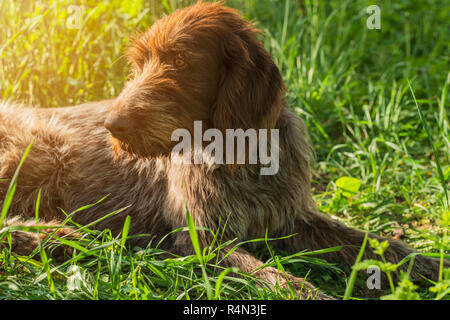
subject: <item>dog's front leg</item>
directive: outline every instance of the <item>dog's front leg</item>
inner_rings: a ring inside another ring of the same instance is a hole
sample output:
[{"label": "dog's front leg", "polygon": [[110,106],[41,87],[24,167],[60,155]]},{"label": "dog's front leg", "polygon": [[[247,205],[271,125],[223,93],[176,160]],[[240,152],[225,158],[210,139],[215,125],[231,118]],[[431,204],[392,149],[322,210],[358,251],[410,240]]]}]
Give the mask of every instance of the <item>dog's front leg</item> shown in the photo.
[{"label": "dog's front leg", "polygon": [[[304,300],[311,299],[330,300],[332,298],[323,293],[308,282],[301,278],[298,278],[288,273],[284,273],[273,267],[263,267],[263,262],[259,260],[242,248],[238,248],[234,251],[231,247],[221,248],[219,259],[221,267],[237,267],[243,272],[254,276],[259,279],[259,286],[267,286],[273,290],[277,285],[288,290],[290,284],[297,293],[297,298]],[[195,253],[192,245],[192,240],[187,232],[177,234],[173,251],[180,255],[191,255]],[[205,230],[198,232],[199,243],[203,247],[211,243],[211,239],[208,239],[208,234]]]},{"label": "dog's front leg", "polygon": [[309,299],[328,300],[333,299],[317,289],[310,283],[301,278],[296,277],[286,272],[285,273],[273,267],[268,267],[260,268],[263,264],[262,262],[243,249],[239,248],[230,254],[229,254],[224,262],[225,266],[237,266],[244,272],[255,276],[260,279],[263,284],[268,285],[270,289],[279,286],[288,289],[290,284],[296,292],[298,298],[304,300]]}]

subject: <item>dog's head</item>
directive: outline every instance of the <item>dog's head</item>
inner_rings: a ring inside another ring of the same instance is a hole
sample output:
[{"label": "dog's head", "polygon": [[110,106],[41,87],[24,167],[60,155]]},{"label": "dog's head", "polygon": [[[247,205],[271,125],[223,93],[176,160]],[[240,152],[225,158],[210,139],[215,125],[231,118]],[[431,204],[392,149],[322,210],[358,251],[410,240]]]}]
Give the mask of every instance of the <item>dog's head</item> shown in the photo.
[{"label": "dog's head", "polygon": [[225,133],[225,129],[270,129],[274,127],[280,113],[282,93],[284,85],[280,72],[269,54],[258,40],[256,30],[234,10],[223,6],[219,3],[200,3],[179,11],[158,21],[146,32],[133,40],[128,53],[128,57],[132,65],[130,79],[112,107],[105,122],[106,128],[111,132],[114,151],[125,151],[142,157],[168,155],[175,144],[171,139],[173,131],[180,128],[185,128],[193,134],[194,120],[200,120],[203,124],[203,129],[216,128]]}]

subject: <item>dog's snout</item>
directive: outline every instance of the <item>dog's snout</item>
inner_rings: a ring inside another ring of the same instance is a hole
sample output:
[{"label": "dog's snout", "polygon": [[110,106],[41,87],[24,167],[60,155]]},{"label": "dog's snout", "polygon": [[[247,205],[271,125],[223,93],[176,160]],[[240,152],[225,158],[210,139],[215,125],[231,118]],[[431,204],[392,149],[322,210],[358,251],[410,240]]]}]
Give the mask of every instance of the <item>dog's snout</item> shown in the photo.
[{"label": "dog's snout", "polygon": [[127,135],[130,129],[130,122],[126,117],[122,117],[116,114],[112,114],[107,117],[107,118],[104,123],[105,128],[109,131],[110,131],[113,136],[117,137],[121,137]]}]

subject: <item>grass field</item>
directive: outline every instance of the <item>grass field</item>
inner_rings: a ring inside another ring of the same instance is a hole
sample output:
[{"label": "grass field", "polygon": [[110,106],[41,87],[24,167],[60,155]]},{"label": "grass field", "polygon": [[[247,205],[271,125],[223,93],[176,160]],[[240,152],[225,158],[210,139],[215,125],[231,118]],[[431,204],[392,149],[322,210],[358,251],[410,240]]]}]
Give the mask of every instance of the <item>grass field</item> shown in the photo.
[{"label": "grass field", "polygon": [[[450,6],[447,1],[388,1],[236,0],[227,2],[240,10],[246,18],[254,20],[263,32],[262,39],[281,69],[289,91],[286,97],[292,107],[307,123],[316,161],[313,165],[313,185],[316,202],[321,211],[351,226],[404,241],[421,251],[442,258],[449,253],[450,193],[449,83],[450,79]],[[123,55],[128,36],[143,30],[157,18],[193,1],[148,0],[132,1],[0,0],[0,99],[20,101],[42,107],[70,105],[117,96],[127,77],[127,65]],[[161,258],[161,251],[151,247],[129,250],[124,245],[123,237],[114,238],[108,233],[85,230],[83,242],[67,244],[75,247],[77,253],[73,259],[61,264],[48,260],[43,250],[40,261],[14,255],[4,248],[0,254],[0,299],[286,299],[290,293],[282,290],[259,290],[250,276],[233,278],[226,271],[207,265],[209,277],[203,277],[197,256],[169,259]],[[298,276],[304,277],[329,294],[341,299],[349,286],[351,270],[328,264],[305,253],[285,260],[283,253],[269,249],[258,254],[270,265],[282,261],[284,267]],[[388,299],[450,299],[450,270],[442,270],[440,280],[426,288],[417,288],[405,278],[381,295]],[[381,7],[381,30],[366,28],[366,8],[375,3]],[[372,292],[365,287],[366,274],[361,271],[351,297],[371,296]],[[342,177],[356,178],[361,185],[351,193],[343,192],[342,186],[349,180]]]}]

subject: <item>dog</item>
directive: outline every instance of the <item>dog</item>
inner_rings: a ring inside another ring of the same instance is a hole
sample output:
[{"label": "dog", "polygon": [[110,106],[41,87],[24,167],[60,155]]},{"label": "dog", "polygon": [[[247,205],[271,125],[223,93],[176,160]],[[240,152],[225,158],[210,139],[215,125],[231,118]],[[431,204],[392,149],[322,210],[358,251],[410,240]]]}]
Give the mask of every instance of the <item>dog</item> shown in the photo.
[{"label": "dog", "polygon": [[[131,217],[130,234],[146,234],[150,236],[134,239],[133,244],[145,247],[151,239],[159,241],[173,230],[187,226],[186,209],[197,226],[217,230],[225,221],[224,240],[244,241],[262,237],[277,238],[294,235],[272,243],[292,253],[342,246],[341,250],[322,254],[324,259],[350,266],[354,264],[366,233],[348,227],[319,212],[312,198],[310,182],[311,153],[305,124],[289,107],[284,99],[285,86],[278,67],[258,39],[258,31],[235,10],[218,3],[200,2],[160,19],[149,30],[133,39],[127,55],[131,65],[131,76],[119,96],[114,99],[70,107],[50,109],[25,108],[3,103],[0,107],[0,179],[0,199],[4,199],[10,181],[27,146],[34,139],[32,147],[21,169],[13,203],[6,223],[10,225],[33,225],[26,219],[34,217],[36,198],[41,191],[39,225],[57,226],[63,218],[59,208],[69,212],[108,196],[100,203],[74,215],[72,220],[84,226],[122,208],[127,209],[95,224],[95,228],[111,230],[113,234],[120,234],[127,215]],[[173,161],[171,151],[176,143],[170,138],[175,129],[184,128],[193,133],[195,121],[201,121],[205,130],[212,128],[224,133],[228,129],[254,129],[279,130],[279,171],[274,175],[260,175],[261,164],[180,164]],[[229,251],[222,265],[239,267],[243,272],[252,273],[271,285],[291,283],[303,299],[312,298],[325,299],[329,297],[304,280],[270,267],[258,269],[263,263],[242,247]],[[194,250],[188,232],[176,232],[162,242],[162,248],[181,255],[193,254]],[[437,280],[439,260],[417,255],[411,277],[419,278],[421,274]],[[13,233],[13,251],[29,255],[37,246],[36,234],[22,231]],[[400,241],[389,240],[385,256],[389,262],[397,263],[414,251]],[[211,243],[210,232],[199,232],[199,243],[204,247]],[[365,258],[377,259],[377,255],[369,247],[364,254]],[[371,233],[370,238],[385,240]],[[67,229],[60,229],[62,235],[67,234]]]}]

